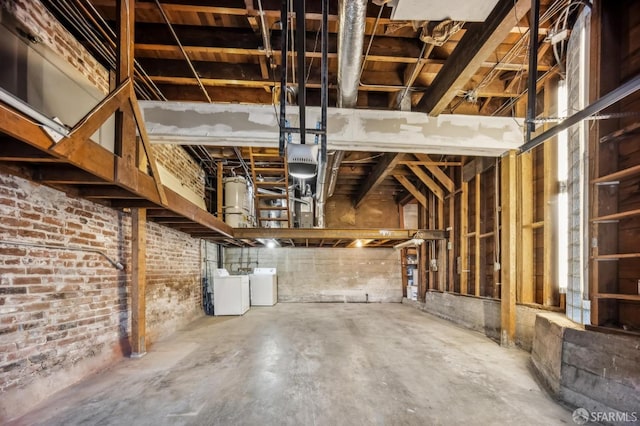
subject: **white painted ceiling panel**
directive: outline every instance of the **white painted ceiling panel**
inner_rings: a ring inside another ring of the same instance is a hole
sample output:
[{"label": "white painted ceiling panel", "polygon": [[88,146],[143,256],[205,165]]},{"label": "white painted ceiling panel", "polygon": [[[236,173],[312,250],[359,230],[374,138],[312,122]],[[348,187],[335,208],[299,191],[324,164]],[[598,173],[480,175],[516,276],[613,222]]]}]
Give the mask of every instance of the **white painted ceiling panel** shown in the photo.
[{"label": "white painted ceiling panel", "polygon": [[459,21],[480,22],[484,22],[497,3],[497,0],[395,0],[389,4],[393,7],[391,18],[394,20],[419,20],[440,21],[446,19],[450,19]]}]

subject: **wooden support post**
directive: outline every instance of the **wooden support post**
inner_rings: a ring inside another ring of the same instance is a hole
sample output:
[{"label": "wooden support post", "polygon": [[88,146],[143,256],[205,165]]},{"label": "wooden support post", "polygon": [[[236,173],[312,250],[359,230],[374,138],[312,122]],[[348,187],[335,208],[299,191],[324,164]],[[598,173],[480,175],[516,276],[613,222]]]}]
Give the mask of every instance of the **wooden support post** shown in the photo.
[{"label": "wooden support post", "polygon": [[[427,273],[428,261],[427,259],[428,243],[425,243],[417,247],[418,274],[418,301],[424,302],[425,300],[427,285]],[[427,203],[425,202],[424,204],[418,203],[418,226],[420,229],[424,229],[428,226],[427,213]],[[426,199],[423,193],[422,196]]]},{"label": "wooden support post", "polygon": [[[446,269],[447,261],[446,240],[440,240],[434,243],[437,245],[436,251],[438,271],[437,275],[438,277],[437,289],[444,292],[446,289],[447,267]],[[437,229],[446,229],[444,208],[445,204],[445,200],[437,200],[438,205],[437,224]]]},{"label": "wooden support post", "polygon": [[481,227],[481,174],[477,173],[475,177],[475,221],[474,228],[475,226],[474,243],[475,250],[474,257],[474,292],[475,296],[480,296],[481,282],[482,259],[481,258],[481,241],[480,236],[482,232]]},{"label": "wooden support post", "polygon": [[[121,108],[116,114],[116,136],[114,152],[120,158],[116,158],[115,167],[116,181],[133,187],[137,187],[136,178],[137,174],[138,146],[136,138],[136,124],[131,110],[128,105]],[[133,83],[134,75],[134,38],[135,16],[135,0],[118,0],[116,4],[117,28],[117,36],[116,55],[117,59],[116,70],[116,84],[120,85],[129,80]]]},{"label": "wooden support post", "polygon": [[[428,290],[435,289],[435,285],[436,275],[431,266],[431,262],[434,257],[435,246],[435,241],[429,241],[425,242],[425,246],[428,250],[427,255],[427,264],[426,264],[428,275]],[[436,212],[434,208],[435,201],[435,197],[433,193],[428,194],[429,201],[428,216],[428,229],[436,229]]]},{"label": "wooden support post", "polygon": [[452,292],[454,291],[455,273],[456,269],[455,268],[456,263],[455,260],[455,253],[454,246],[456,239],[455,216],[455,194],[451,191],[449,199],[449,239],[447,242],[447,249],[449,266],[448,269],[449,272],[448,277],[448,291]]},{"label": "wooden support post", "polygon": [[132,250],[131,291],[131,311],[132,315],[131,322],[131,357],[136,358],[144,356],[146,352],[146,344],[145,340],[146,336],[146,209],[133,208],[131,213],[132,223]]},{"label": "wooden support post", "polygon": [[468,233],[468,182],[461,182],[461,195],[460,218],[460,248],[459,252],[460,260],[460,294],[468,294],[468,273],[469,269],[468,248],[468,238],[466,234]]},{"label": "wooden support post", "polygon": [[502,160],[502,200],[502,233],[501,250],[502,260],[501,311],[501,346],[511,346],[515,343],[516,320],[516,293],[517,275],[516,254],[518,250],[516,236],[517,193],[516,178],[517,174],[516,167],[516,151],[512,149]]},{"label": "wooden support post", "polygon": [[535,299],[534,264],[533,266],[534,250],[534,245],[533,214],[534,210],[533,203],[533,161],[532,152],[531,151],[518,155],[519,171],[519,210],[520,216],[519,225],[519,232],[520,250],[518,250],[518,261],[520,276],[518,282],[518,300],[522,303],[534,303]]}]

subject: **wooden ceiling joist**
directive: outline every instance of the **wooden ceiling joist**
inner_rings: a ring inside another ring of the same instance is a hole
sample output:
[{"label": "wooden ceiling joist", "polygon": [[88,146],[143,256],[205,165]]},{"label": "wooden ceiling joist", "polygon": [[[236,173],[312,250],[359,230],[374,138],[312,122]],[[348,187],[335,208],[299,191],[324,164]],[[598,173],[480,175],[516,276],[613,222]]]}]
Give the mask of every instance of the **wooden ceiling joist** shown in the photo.
[{"label": "wooden ceiling joist", "polygon": [[435,116],[443,112],[458,93],[464,89],[464,85],[469,81],[481,66],[482,62],[488,58],[504,40],[530,9],[531,4],[530,0],[499,0],[495,7],[485,22],[481,25],[475,26],[466,32],[431,85],[418,105],[418,109]]},{"label": "wooden ceiling joist", "polygon": [[405,176],[397,175],[393,175],[394,178],[414,197],[422,206],[427,207],[427,203],[425,195],[420,192]]},{"label": "wooden ceiling joist", "polygon": [[[234,233],[235,237],[239,239],[255,239],[259,238],[283,240],[291,239],[302,240],[300,239],[327,240],[348,240],[367,239],[374,240],[378,239],[397,240],[404,240],[411,239],[418,230],[404,229],[365,229],[361,228],[347,229],[325,228],[326,229],[311,228],[235,228]],[[424,233],[426,239],[442,239],[446,237],[446,232],[439,230],[420,230],[421,234]]]},{"label": "wooden ceiling joist", "polygon": [[366,180],[362,186],[360,191],[354,200],[354,204],[357,209],[360,206],[367,196],[369,195],[391,174],[398,164],[405,156],[404,154],[392,153],[385,153]]}]

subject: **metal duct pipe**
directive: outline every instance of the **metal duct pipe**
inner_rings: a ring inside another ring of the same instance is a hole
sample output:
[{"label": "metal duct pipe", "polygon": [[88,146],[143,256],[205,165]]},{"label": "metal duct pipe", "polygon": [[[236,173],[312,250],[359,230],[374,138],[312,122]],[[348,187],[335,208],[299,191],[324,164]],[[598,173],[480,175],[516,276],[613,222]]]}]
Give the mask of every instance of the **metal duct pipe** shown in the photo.
[{"label": "metal duct pipe", "polygon": [[362,54],[365,31],[366,18],[367,0],[339,0],[339,7],[338,59],[338,107],[347,108],[352,108],[356,106],[358,93],[360,69],[362,64]]}]

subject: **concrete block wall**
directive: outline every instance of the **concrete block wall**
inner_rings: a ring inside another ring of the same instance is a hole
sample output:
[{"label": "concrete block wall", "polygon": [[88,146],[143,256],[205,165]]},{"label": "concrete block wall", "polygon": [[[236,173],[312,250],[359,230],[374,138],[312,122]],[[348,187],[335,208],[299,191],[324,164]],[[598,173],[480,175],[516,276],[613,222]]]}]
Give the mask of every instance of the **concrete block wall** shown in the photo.
[{"label": "concrete block wall", "polygon": [[[570,321],[560,314],[541,314],[536,317],[535,334],[532,355],[532,363],[537,373],[555,397],[575,407],[583,408],[597,416],[597,421],[606,424],[630,424],[640,419],[640,346],[637,337],[610,334],[586,330],[581,326]],[[615,421],[621,419],[628,421]]]},{"label": "concrete block wall", "polygon": [[[430,291],[426,293],[425,303],[404,299],[402,302],[465,327],[482,333],[496,341],[500,340],[501,321],[500,300],[481,298],[450,293]],[[516,344],[524,350],[531,351],[534,335],[535,319],[537,314],[546,311],[523,305],[516,305]]]},{"label": "concrete block wall", "polygon": [[373,248],[255,248],[247,249],[231,248],[225,250],[224,261],[225,267],[232,273],[257,267],[276,267],[278,275],[278,301],[283,302],[365,302],[367,298],[371,302],[401,302],[402,292],[399,252],[393,249]]},{"label": "concrete block wall", "polygon": [[[79,250],[63,250],[13,245],[9,242],[44,244],[100,250],[114,260],[130,265],[130,219],[127,214],[84,200],[70,197],[61,192],[0,171],[0,423],[25,411],[49,395],[128,354],[128,336],[130,325],[129,273],[118,271],[101,254]],[[200,266],[199,241],[177,231],[148,222],[147,233],[147,296],[148,346],[201,315]]]}]

